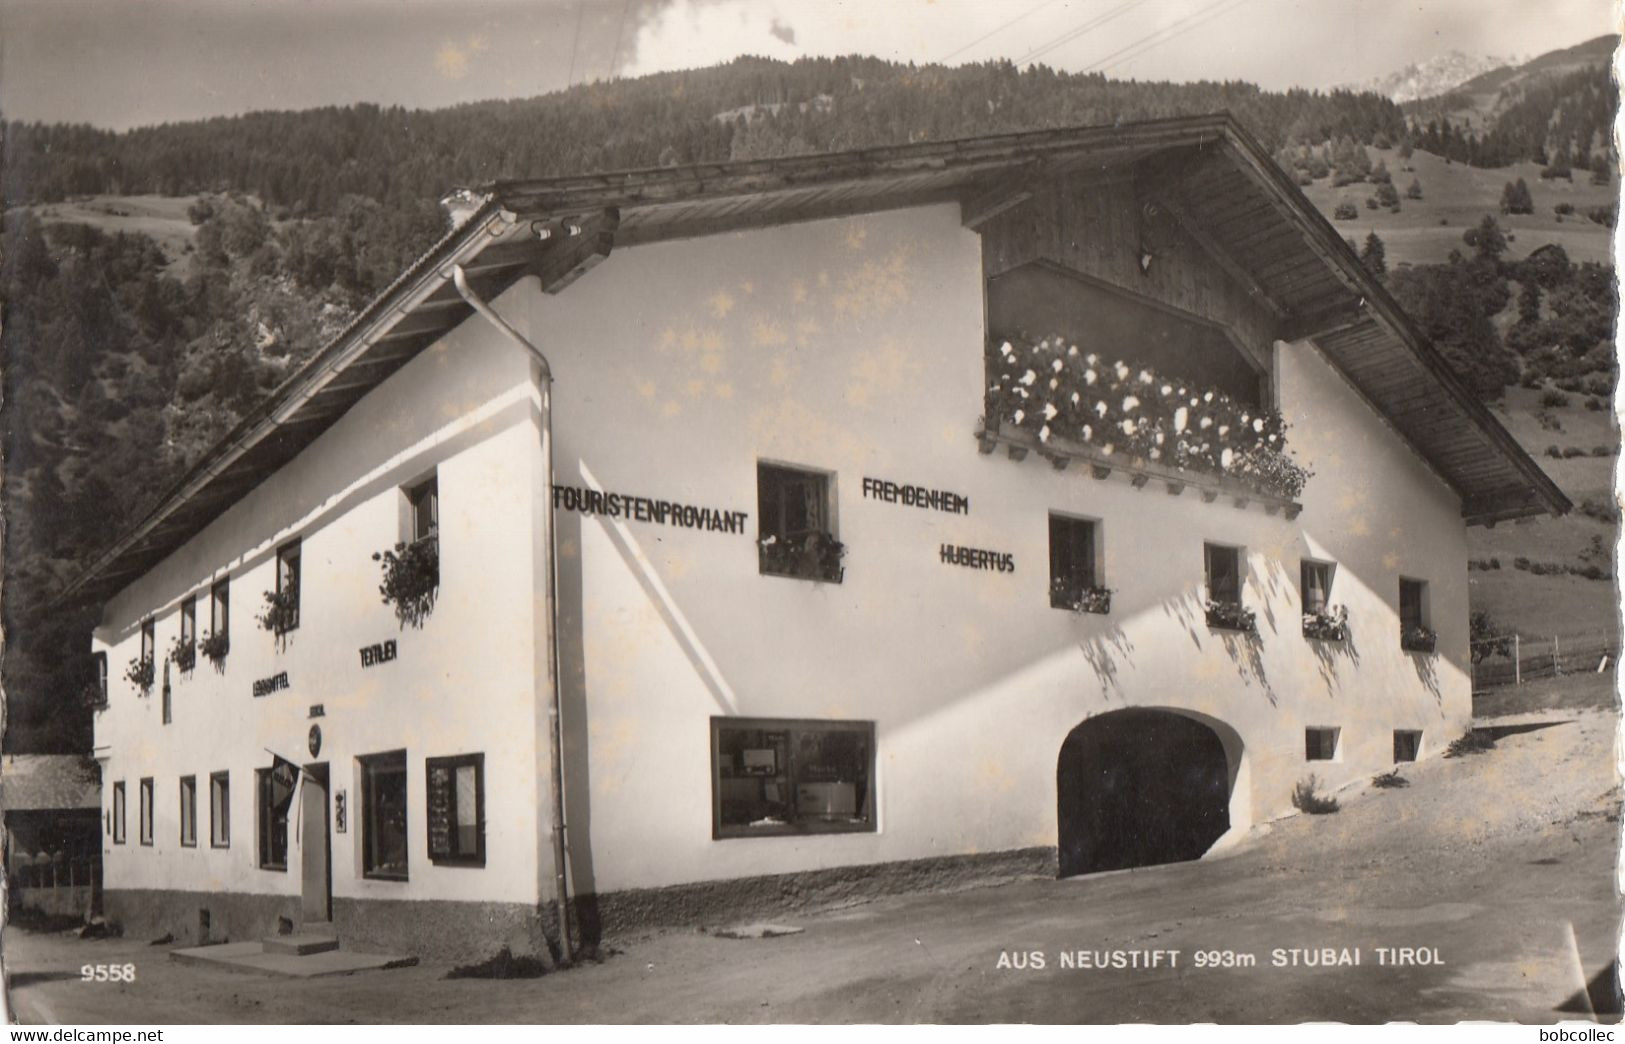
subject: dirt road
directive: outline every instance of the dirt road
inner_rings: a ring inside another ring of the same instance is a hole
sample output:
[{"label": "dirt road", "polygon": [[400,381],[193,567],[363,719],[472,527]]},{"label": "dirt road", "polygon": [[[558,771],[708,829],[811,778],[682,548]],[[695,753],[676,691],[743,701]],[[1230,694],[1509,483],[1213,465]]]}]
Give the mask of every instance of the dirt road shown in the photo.
[{"label": "dirt road", "polygon": [[[601,963],[528,981],[446,980],[447,967],[433,965],[333,979],[293,982],[178,965],[141,940],[90,940],[9,930],[4,939],[11,998],[22,1020],[93,1023],[194,1022],[1266,1022],[1496,1019],[1536,1022],[1589,1017],[1591,1001],[1583,987],[1611,968],[1621,911],[1612,886],[1619,838],[1619,801],[1614,771],[1615,716],[1590,709],[1497,719],[1498,746],[1485,754],[1414,765],[1406,788],[1345,793],[1341,812],[1288,819],[1227,858],[1064,881],[1032,880],[950,894],[917,896],[786,918],[806,931],[783,939],[729,940],[696,931],[673,931],[614,941],[621,952]],[[80,965],[128,962],[137,966],[134,984],[81,984]],[[1433,961],[1437,964],[1384,965],[1379,948]],[[1230,967],[1198,968],[1198,951],[1229,953]],[[1360,965],[1305,966],[1325,951]],[[1157,966],[1095,969],[1062,964],[1111,961]]]}]

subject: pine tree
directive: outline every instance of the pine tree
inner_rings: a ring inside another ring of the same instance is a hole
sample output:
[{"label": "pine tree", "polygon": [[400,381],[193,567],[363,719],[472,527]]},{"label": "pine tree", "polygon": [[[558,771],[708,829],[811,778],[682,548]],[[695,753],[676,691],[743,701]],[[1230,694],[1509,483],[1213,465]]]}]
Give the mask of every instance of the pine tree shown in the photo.
[{"label": "pine tree", "polygon": [[1419,200],[1423,198],[1423,192],[1422,187],[1418,178],[1413,178],[1405,193],[1406,197],[1415,200]]},{"label": "pine tree", "polygon": [[1364,247],[1359,254],[1360,261],[1371,274],[1379,278],[1385,275],[1387,271],[1384,244],[1376,232],[1372,231],[1367,236]]}]

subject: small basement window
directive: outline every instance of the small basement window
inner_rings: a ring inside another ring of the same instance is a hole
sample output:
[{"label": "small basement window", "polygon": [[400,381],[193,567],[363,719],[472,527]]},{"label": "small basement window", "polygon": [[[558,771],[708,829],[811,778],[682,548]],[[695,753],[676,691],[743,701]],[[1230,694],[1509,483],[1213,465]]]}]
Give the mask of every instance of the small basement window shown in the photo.
[{"label": "small basement window", "polygon": [[758,462],[759,570],[761,574],[839,583],[845,572],[840,561],[845,549],[835,536],[832,478],[830,473]]},{"label": "small basement window", "polygon": [[1337,760],[1340,727],[1311,727],[1305,729],[1306,753],[1306,761],[1332,761]]},{"label": "small basement window", "polygon": [[278,783],[274,769],[262,768],[256,770],[258,841],[258,858],[260,869],[286,871],[287,859],[289,810],[291,805],[291,792],[283,793],[286,784]]},{"label": "small basement window", "polygon": [[121,780],[113,783],[112,796],[111,830],[113,843],[121,845],[126,842],[126,783]]},{"label": "small basement window", "polygon": [[857,721],[819,721],[712,717],[711,722],[713,773],[713,839],[798,834],[869,832],[876,830],[874,774],[875,746],[874,723]]},{"label": "small basement window", "polygon": [[196,776],[186,776],[179,780],[180,844],[184,847],[195,847],[197,842],[196,835]]},{"label": "small basement window", "polygon": [[483,760],[482,753],[450,757],[430,758],[426,760],[428,839],[428,851],[431,860],[441,864],[483,866],[485,862]]},{"label": "small basement window", "polygon": [[1101,585],[1099,570],[1101,524],[1096,520],[1066,516],[1051,512],[1049,516],[1050,584],[1050,603],[1053,608],[1096,613],[1108,613],[1110,609],[1110,593]]},{"label": "small basement window", "polygon": [[153,817],[154,779],[149,777],[139,780],[139,840],[141,845],[148,846],[153,845]]},{"label": "small basement window", "polygon": [[1395,763],[1412,762],[1418,759],[1422,734],[1421,730],[1395,730],[1393,734],[1394,759]]},{"label": "small basement window", "polygon": [[408,877],[407,786],[406,751],[400,751],[361,757],[362,781],[362,823],[363,873],[365,877],[405,881]]},{"label": "small basement window", "polygon": [[228,848],[230,844],[230,795],[229,772],[221,771],[210,775],[210,801],[211,847],[218,848]]}]

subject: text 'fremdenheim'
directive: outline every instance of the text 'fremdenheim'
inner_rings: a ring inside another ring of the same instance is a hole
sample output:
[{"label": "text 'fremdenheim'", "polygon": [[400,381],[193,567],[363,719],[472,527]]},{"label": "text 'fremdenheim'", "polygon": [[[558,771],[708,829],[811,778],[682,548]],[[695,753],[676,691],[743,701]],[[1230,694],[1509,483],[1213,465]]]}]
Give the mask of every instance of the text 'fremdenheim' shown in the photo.
[{"label": "text 'fremdenheim'", "polygon": [[862,480],[862,497],[913,507],[938,510],[948,513],[967,515],[969,511],[968,497],[945,490],[937,490],[915,485],[901,484],[865,476]]},{"label": "text 'fremdenheim'", "polygon": [[730,511],[564,485],[553,485],[553,507],[590,514],[704,530],[731,533],[744,533],[748,513],[740,511]]}]

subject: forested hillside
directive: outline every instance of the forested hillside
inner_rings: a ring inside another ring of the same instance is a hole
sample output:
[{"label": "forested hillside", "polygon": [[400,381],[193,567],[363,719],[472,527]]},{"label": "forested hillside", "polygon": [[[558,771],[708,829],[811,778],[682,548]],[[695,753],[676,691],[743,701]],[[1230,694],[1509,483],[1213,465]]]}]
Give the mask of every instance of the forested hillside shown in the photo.
[{"label": "forested hillside", "polygon": [[[5,587],[7,750],[69,749],[87,742],[88,610],[51,605],[52,594],[142,513],[254,402],[315,350],[445,229],[436,200],[452,188],[501,178],[783,155],[1040,128],[1229,110],[1272,151],[1344,162],[1348,180],[1377,182],[1363,148],[1407,141],[1412,132],[1398,106],[1372,93],[1266,92],[1246,83],[1123,83],[1000,62],[944,70],[855,57],[782,62],[746,58],[715,68],[584,86],[544,97],[423,112],[363,105],[290,113],[265,113],[114,134],[87,127],[6,124],[1,188],[6,204],[0,286],[3,321]],[[1447,287],[1414,295],[1419,300],[1458,304]],[[131,200],[136,196],[184,197],[186,202]],[[133,212],[174,214],[144,223]],[[163,227],[162,241],[140,231]]]}]

